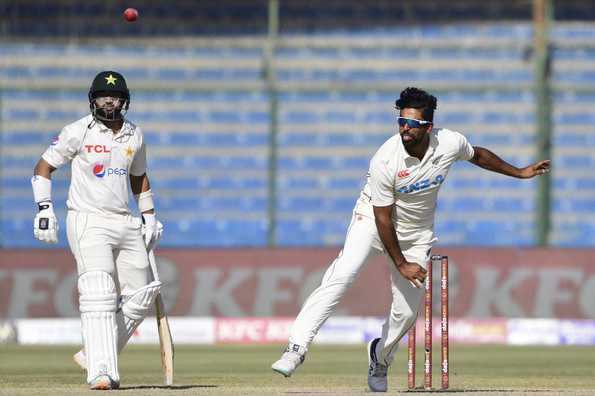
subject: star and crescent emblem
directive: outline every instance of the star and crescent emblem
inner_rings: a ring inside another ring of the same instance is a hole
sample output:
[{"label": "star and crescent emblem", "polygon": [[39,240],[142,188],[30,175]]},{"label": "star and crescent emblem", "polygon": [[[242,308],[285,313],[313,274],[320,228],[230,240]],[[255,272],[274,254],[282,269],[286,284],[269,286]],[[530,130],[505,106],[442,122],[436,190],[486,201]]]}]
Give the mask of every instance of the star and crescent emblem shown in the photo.
[{"label": "star and crescent emblem", "polygon": [[108,85],[116,85],[117,78],[110,74],[109,76],[105,77],[103,78],[105,78]]},{"label": "star and crescent emblem", "polygon": [[127,157],[132,157],[134,153],[134,150],[129,146],[125,149],[125,153]]}]

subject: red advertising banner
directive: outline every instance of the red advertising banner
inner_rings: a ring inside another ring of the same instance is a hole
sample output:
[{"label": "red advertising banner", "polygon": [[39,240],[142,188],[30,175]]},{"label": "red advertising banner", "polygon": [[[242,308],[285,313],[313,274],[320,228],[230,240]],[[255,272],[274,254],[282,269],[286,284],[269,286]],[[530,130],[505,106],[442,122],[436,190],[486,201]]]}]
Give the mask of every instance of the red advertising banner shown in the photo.
[{"label": "red advertising banner", "polygon": [[[165,284],[163,292],[167,308],[173,316],[256,317],[294,317],[305,299],[319,284],[325,270],[340,251],[335,248],[289,248],[285,249],[225,249],[191,250],[161,249],[156,253],[160,275]],[[487,318],[491,317],[546,318],[595,318],[595,249],[443,248],[438,247],[433,251],[450,257],[450,295],[451,317]],[[45,317],[71,317],[79,315],[74,258],[67,250],[0,250],[0,318]],[[369,261],[346,294],[336,312],[344,316],[384,316],[391,305],[389,263],[383,256]],[[439,316],[439,282],[434,282],[434,314]],[[435,266],[434,279],[439,279],[439,266]]]}]

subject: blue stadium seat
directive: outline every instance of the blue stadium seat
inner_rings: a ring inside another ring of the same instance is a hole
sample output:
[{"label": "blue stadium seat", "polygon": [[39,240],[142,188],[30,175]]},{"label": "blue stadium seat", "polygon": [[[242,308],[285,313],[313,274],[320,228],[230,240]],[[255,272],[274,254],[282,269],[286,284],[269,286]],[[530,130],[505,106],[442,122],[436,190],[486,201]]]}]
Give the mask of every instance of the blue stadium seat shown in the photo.
[{"label": "blue stadium seat", "polygon": [[6,78],[10,79],[19,78],[33,78],[33,71],[30,67],[18,66],[10,67],[6,67],[0,68],[0,76]]},{"label": "blue stadium seat", "polygon": [[[58,235],[59,239],[58,243],[54,245],[49,245],[39,241],[33,237],[32,224],[33,217],[28,217],[24,219],[9,219],[3,214],[0,223],[0,233],[1,237],[0,242],[1,246],[5,247],[22,248],[28,248],[32,247],[39,248],[67,248],[67,240],[65,232],[64,217],[64,213],[60,212],[56,214],[59,216],[59,224],[60,230]],[[32,214],[33,216],[34,210],[33,209]]]},{"label": "blue stadium seat", "polygon": [[[162,246],[179,247],[200,245],[200,237],[203,235],[198,233],[198,222],[182,221],[165,221],[164,226],[166,230],[160,243]],[[206,232],[207,236],[208,232]]]},{"label": "blue stadium seat", "polygon": [[446,124],[463,124],[471,122],[472,115],[468,112],[458,111],[459,112],[454,112],[446,112],[442,114],[436,116],[436,121]]},{"label": "blue stadium seat", "polygon": [[[485,188],[488,184],[483,179],[469,178],[458,177],[455,172],[447,177],[446,186],[448,186],[444,188],[453,188],[459,190],[465,189],[469,190],[477,188]],[[442,203],[442,198],[439,198],[439,202]]]},{"label": "blue stadium seat", "polygon": [[78,112],[74,111],[66,111],[52,110],[48,110],[46,113],[44,118],[49,121],[62,121],[66,123],[69,123],[79,118]]},{"label": "blue stadium seat", "polygon": [[211,176],[206,182],[205,188],[213,189],[236,190],[239,186],[239,181],[236,179],[229,178],[229,176]]},{"label": "blue stadium seat", "polygon": [[486,207],[486,200],[483,198],[477,197],[479,198],[469,197],[462,197],[457,199],[452,202],[452,209],[455,210],[460,211],[463,213],[469,211],[483,211]]},{"label": "blue stadium seat", "polygon": [[500,198],[500,199],[494,199],[491,209],[499,212],[512,214],[517,213],[525,213],[531,211],[535,209],[534,200],[530,200],[513,198]]},{"label": "blue stadium seat", "polygon": [[502,145],[500,146],[512,145],[513,139],[515,137],[508,134],[489,134],[485,133],[480,135],[477,143],[485,145],[489,147],[493,146]]},{"label": "blue stadium seat", "polygon": [[319,178],[312,176],[289,176],[287,177],[283,177],[279,180],[279,184],[282,189],[293,190],[298,189],[302,189],[306,190],[319,188],[321,187]]},{"label": "blue stadium seat", "polygon": [[327,199],[327,204],[325,205],[332,214],[332,212],[339,213],[345,213],[347,216],[353,209],[356,201],[356,197],[348,197],[346,198],[331,198]]},{"label": "blue stadium seat", "polygon": [[24,188],[31,189],[30,179],[30,175],[29,177],[3,177],[1,180],[0,188],[9,190],[12,189],[26,189]]},{"label": "blue stadium seat", "polygon": [[243,177],[238,180],[238,187],[242,189],[259,189],[263,190],[267,188],[267,180],[263,174],[262,176],[252,177]]},{"label": "blue stadium seat", "polygon": [[283,91],[279,93],[279,101],[283,104],[286,102],[290,103],[295,102],[305,102],[309,103],[316,102],[320,102],[325,103],[331,101],[331,93],[328,91],[318,91],[298,91],[294,92],[290,91]]},{"label": "blue stadium seat", "polygon": [[584,112],[578,113],[574,112],[572,113],[562,113],[558,115],[554,115],[554,122],[564,125],[573,124],[579,124],[577,125],[588,123],[595,123],[595,116],[589,112]]},{"label": "blue stadium seat", "polygon": [[7,118],[8,120],[19,121],[25,121],[33,119],[40,119],[40,111],[31,109],[11,109],[8,111]]},{"label": "blue stadium seat", "polygon": [[63,78],[75,78],[86,77],[90,74],[84,69],[73,67],[39,67],[36,71],[37,76],[42,79]]},{"label": "blue stadium seat", "polygon": [[320,121],[318,116],[316,114],[308,112],[288,111],[282,111],[280,115],[280,121],[290,124],[307,124],[316,123]]},{"label": "blue stadium seat", "polygon": [[305,156],[303,159],[304,168],[311,170],[326,170],[335,168],[332,158],[325,157],[311,156]]},{"label": "blue stadium seat", "polygon": [[590,198],[592,199],[572,199],[571,202],[572,207],[573,211],[574,211],[578,213],[584,212],[585,213],[595,213],[595,198]]},{"label": "blue stadium seat", "polygon": [[173,133],[169,136],[168,143],[174,145],[187,146],[197,146],[202,144],[203,136],[198,134],[186,133]]},{"label": "blue stadium seat", "polygon": [[163,178],[151,178],[151,186],[157,190],[165,189],[170,190],[193,189],[199,189],[203,186],[200,180],[196,178],[188,177],[180,177],[178,178],[173,178],[169,179]]},{"label": "blue stadium seat", "polygon": [[355,145],[357,140],[360,140],[355,135],[348,133],[338,134],[340,133],[329,134],[323,141],[323,145],[331,147],[346,146],[351,146]]},{"label": "blue stadium seat", "polygon": [[568,156],[561,156],[556,162],[561,166],[569,168],[574,168],[581,169],[589,168],[593,167],[594,158],[589,155],[570,155]]},{"label": "blue stadium seat", "polygon": [[16,211],[25,211],[29,210],[32,214],[36,212],[37,208],[33,200],[32,193],[31,196],[26,197],[18,196],[2,196],[0,200],[0,206],[6,213],[10,213]]},{"label": "blue stadium seat", "polygon": [[581,190],[593,190],[595,193],[595,178],[592,177],[590,178],[577,177],[579,178],[575,179],[576,183],[576,187]]},{"label": "blue stadium seat", "polygon": [[282,171],[288,171],[299,170],[304,168],[301,158],[299,159],[294,158],[285,156],[280,156],[278,160],[278,169]]},{"label": "blue stadium seat", "polygon": [[194,123],[201,122],[202,118],[200,113],[196,111],[182,111],[172,110],[174,111],[169,111],[165,113],[163,119],[166,121],[173,121],[177,123]]},{"label": "blue stadium seat", "polygon": [[187,70],[183,68],[165,68],[157,69],[157,75],[156,77],[160,80],[187,80],[188,78],[187,74]]},{"label": "blue stadium seat", "polygon": [[356,169],[361,170],[362,175],[365,175],[368,170],[370,162],[371,156],[369,157],[346,157],[341,160],[341,164],[340,169]]},{"label": "blue stadium seat", "polygon": [[269,121],[270,121],[270,117],[268,113],[263,111],[252,111],[247,113],[246,118],[246,122],[247,122],[251,124],[263,124],[268,125]]},{"label": "blue stadium seat", "polygon": [[438,221],[435,226],[435,233],[439,236],[440,241],[443,241],[450,236],[448,235],[465,233],[467,229],[467,224],[462,221],[451,220],[449,221]]},{"label": "blue stadium seat", "polygon": [[354,193],[354,198],[358,192],[364,185],[364,180],[362,172],[362,177],[347,178],[347,177],[343,178],[343,177],[329,179],[326,185],[327,189],[338,190],[352,190]]},{"label": "blue stadium seat", "polygon": [[168,224],[168,235],[164,234],[163,243],[169,246],[175,246],[179,247],[184,246],[219,247],[244,246],[262,246],[266,244],[266,222],[262,220],[194,220],[192,221],[181,221],[176,223]]},{"label": "blue stadium seat", "polygon": [[[22,131],[20,132],[7,132],[0,134],[0,142],[4,145],[16,145],[35,144],[39,144],[47,142],[48,146],[51,141],[51,137],[47,134],[38,132],[30,131]],[[6,155],[4,153],[3,157]]]},{"label": "blue stadium seat", "polygon": [[502,190],[508,189],[515,190],[534,190],[536,183],[534,180],[520,180],[513,178],[501,176],[497,176],[493,178],[490,178],[487,184],[487,188],[494,188]]},{"label": "blue stadium seat", "polygon": [[313,133],[285,133],[279,135],[279,145],[283,147],[306,146],[312,146],[317,145],[318,141],[318,135]]},{"label": "blue stadium seat", "polygon": [[385,112],[367,111],[362,121],[365,123],[374,123],[390,125],[394,123],[395,117],[395,113],[386,111]]},{"label": "blue stadium seat", "polygon": [[324,114],[323,122],[325,121],[328,123],[344,123],[349,124],[357,122],[356,115],[352,112],[347,112],[329,111]]},{"label": "blue stadium seat", "polygon": [[147,159],[152,169],[157,169],[161,170],[168,169],[180,169],[184,167],[186,162],[184,157],[169,157],[171,156],[163,157],[151,157]]},{"label": "blue stadium seat", "polygon": [[267,135],[264,133],[248,133],[244,134],[230,133],[218,133],[216,134],[206,134],[204,135],[202,144],[209,146],[234,146],[247,147],[262,146],[266,144],[267,140]]},{"label": "blue stadium seat", "polygon": [[311,226],[305,226],[303,222],[295,220],[280,220],[278,223],[277,233],[276,237],[279,244],[283,246],[304,246],[302,245],[318,246],[323,245],[323,238],[321,234],[321,230],[315,228]]},{"label": "blue stadium seat", "polygon": [[208,114],[209,121],[216,123],[242,123],[241,115],[234,111],[210,111]]},{"label": "blue stadium seat", "polygon": [[[267,207],[269,95],[263,87],[262,65],[263,47],[248,40],[236,45],[215,40],[209,45],[142,40],[132,45],[110,46],[81,42],[53,44],[35,40],[27,44],[6,42],[0,45],[0,56],[12,61],[0,70],[0,79],[15,82],[0,93],[2,115],[0,187],[9,193],[2,196],[2,246],[40,246],[30,235],[31,198],[18,199],[30,194],[29,176],[22,169],[31,169],[60,126],[84,115],[87,84],[97,71],[93,67],[63,66],[54,59],[95,58],[118,59],[131,85],[147,86],[149,80],[199,83],[250,83],[235,89],[134,89],[130,117],[142,126],[149,148],[151,179],[159,209],[169,222],[163,246],[264,246],[267,227],[261,222]],[[281,3],[282,14],[297,17],[294,25],[285,26],[286,41],[281,40],[275,54],[279,61],[278,78],[281,82],[376,83],[408,84],[413,81],[432,86],[461,82],[465,89],[440,88],[436,121],[454,127],[473,126],[467,136],[473,144],[484,145],[519,166],[533,161],[536,140],[533,90],[523,87],[533,81],[533,69],[525,61],[525,46],[531,43],[532,27],[527,21],[492,22],[484,4],[446,8],[427,2],[356,6],[336,3],[314,8],[301,1]],[[398,93],[388,89],[327,89],[323,86],[294,89],[279,90],[279,219],[278,239],[285,246],[341,244],[352,208],[375,150],[395,132],[395,113],[391,107]],[[439,210],[465,215],[436,224],[449,243],[493,245],[534,244],[535,227],[520,215],[534,210],[538,181],[522,181],[481,171],[467,162],[456,164],[440,196]],[[594,210],[595,180],[588,172],[594,164],[595,135],[588,133],[595,120],[589,106],[595,104],[595,95],[587,90],[568,89],[557,93],[554,114],[553,230],[558,246],[594,246],[595,233],[587,218]],[[144,18],[175,18],[175,22],[115,25],[109,33],[119,37],[184,36],[252,33],[256,37],[264,32],[265,2],[216,6],[201,2],[170,7],[160,4],[145,7]],[[586,25],[560,24],[551,31],[556,42],[571,43],[554,47],[553,80],[587,89],[595,80],[595,73],[590,68],[595,50],[579,44],[595,37],[595,29]],[[70,36],[72,25],[42,22],[69,12],[62,1],[47,5],[13,2],[5,31],[30,37]],[[59,91],[18,88],[33,80],[69,79],[81,87]],[[54,173],[54,193],[62,208],[68,186],[68,169]],[[90,18],[91,23],[77,26],[79,37],[106,33],[100,18]],[[79,15],[93,16],[106,14],[106,4],[94,0],[80,4]],[[419,15],[438,22],[430,25],[394,24],[394,15]],[[520,83],[518,89],[466,89],[476,83]],[[330,18],[350,30],[312,31],[311,27]],[[322,45],[301,45],[290,36],[295,32],[326,43]],[[454,16],[485,19],[485,23],[441,23]],[[46,16],[34,24],[16,24],[19,15]],[[408,48],[387,43],[422,39],[421,45]],[[474,45],[453,47],[443,43],[472,39]],[[152,59],[176,59],[176,65],[165,66]],[[501,15],[513,17],[519,9],[509,6]],[[41,108],[38,103],[61,103],[53,108]],[[379,60],[372,68],[361,60]],[[214,220],[198,219],[206,211]],[[295,212],[299,213],[300,220],[287,220]],[[581,192],[571,198],[564,191]],[[564,218],[579,219],[569,225]],[[528,198],[517,200],[520,191]],[[182,211],[190,213],[180,221]]]},{"label": "blue stadium seat", "polygon": [[278,209],[282,211],[299,212],[309,212],[323,210],[324,200],[319,197],[295,197],[291,198],[281,197],[278,201]]},{"label": "blue stadium seat", "polygon": [[595,142],[591,142],[588,135],[584,134],[564,133],[555,133],[553,137],[553,144],[557,147],[563,147],[586,146],[595,145]]},{"label": "blue stadium seat", "polygon": [[221,157],[203,156],[198,157],[191,157],[191,165],[189,166],[195,167],[198,171],[202,171],[219,169],[223,168],[223,163]]},{"label": "blue stadium seat", "polygon": [[178,211],[197,210],[206,209],[203,204],[203,200],[199,198],[191,197],[167,197],[156,195],[155,202],[156,206],[160,212],[163,211]]},{"label": "blue stadium seat", "polygon": [[229,169],[242,170],[263,170],[267,169],[268,163],[267,158],[249,157],[243,157],[233,157],[225,159],[225,160],[222,166]]}]

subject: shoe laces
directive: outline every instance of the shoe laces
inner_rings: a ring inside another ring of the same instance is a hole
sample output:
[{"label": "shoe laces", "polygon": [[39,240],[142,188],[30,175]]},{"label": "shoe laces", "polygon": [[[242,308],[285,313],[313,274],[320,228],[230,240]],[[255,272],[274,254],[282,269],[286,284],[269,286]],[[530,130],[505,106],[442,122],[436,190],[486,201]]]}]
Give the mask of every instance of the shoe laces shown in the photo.
[{"label": "shoe laces", "polygon": [[292,344],[290,343],[285,350],[283,356],[283,358],[287,358],[287,359],[295,362],[296,364],[301,363],[304,361],[306,352],[305,348],[300,346],[296,344]]},{"label": "shoe laces", "polygon": [[370,365],[369,371],[369,375],[375,377],[386,377],[387,375],[387,371],[388,367],[379,363],[375,361],[373,361]]},{"label": "shoe laces", "polygon": [[292,362],[296,364],[302,363],[305,359],[305,355],[295,352],[291,351],[287,351],[283,353],[282,358],[282,359],[291,361]]}]

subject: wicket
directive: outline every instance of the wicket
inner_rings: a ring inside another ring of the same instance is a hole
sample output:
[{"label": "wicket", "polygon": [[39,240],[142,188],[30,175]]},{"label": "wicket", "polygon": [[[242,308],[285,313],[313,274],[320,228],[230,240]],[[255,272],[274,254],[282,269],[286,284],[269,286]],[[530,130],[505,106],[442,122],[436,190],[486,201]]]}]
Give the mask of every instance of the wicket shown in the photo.
[{"label": "wicket", "polygon": [[[439,262],[441,267],[440,291],[441,313],[441,389],[449,389],[449,309],[448,305],[449,301],[448,288],[449,279],[448,270],[448,256],[433,255],[427,267],[427,275],[425,283],[424,312],[424,337],[425,345],[424,358],[424,381],[423,388],[426,390],[432,390],[432,285],[432,274],[433,264]],[[408,332],[408,360],[407,364],[408,378],[408,389],[413,390],[416,386],[415,374],[416,370],[416,328],[415,323]]]}]

